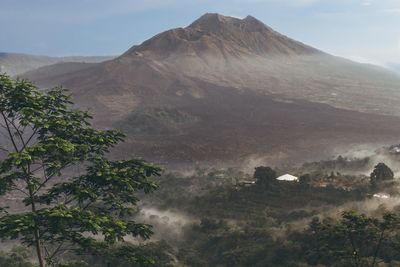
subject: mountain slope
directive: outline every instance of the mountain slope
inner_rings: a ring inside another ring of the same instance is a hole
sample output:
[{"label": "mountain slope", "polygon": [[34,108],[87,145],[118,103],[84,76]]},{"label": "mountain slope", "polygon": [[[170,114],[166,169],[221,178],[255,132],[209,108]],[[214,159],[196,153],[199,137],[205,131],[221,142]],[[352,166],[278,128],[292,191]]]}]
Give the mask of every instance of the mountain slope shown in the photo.
[{"label": "mountain slope", "polygon": [[71,89],[77,102],[82,106],[90,106],[97,115],[97,125],[105,127],[120,127],[129,132],[128,144],[119,148],[117,153],[128,154],[134,153],[170,164],[178,163],[239,161],[252,155],[265,156],[270,160],[306,159],[328,154],[330,149],[353,144],[394,142],[400,133],[400,77],[382,68],[359,64],[340,58],[335,57],[279,34],[252,17],[240,19],[213,14],[206,14],[187,27],[166,31],[132,48],[116,59],[102,63],[68,68],[60,64],[28,73],[26,77],[32,79],[39,85],[47,87],[62,84]]},{"label": "mountain slope", "polygon": [[112,59],[114,57],[98,56],[91,56],[86,57],[82,56],[68,57],[56,57],[40,56],[23,54],[13,53],[0,53],[0,72],[5,72],[13,76],[21,74],[41,67],[50,65],[62,62],[69,62],[96,63]]}]

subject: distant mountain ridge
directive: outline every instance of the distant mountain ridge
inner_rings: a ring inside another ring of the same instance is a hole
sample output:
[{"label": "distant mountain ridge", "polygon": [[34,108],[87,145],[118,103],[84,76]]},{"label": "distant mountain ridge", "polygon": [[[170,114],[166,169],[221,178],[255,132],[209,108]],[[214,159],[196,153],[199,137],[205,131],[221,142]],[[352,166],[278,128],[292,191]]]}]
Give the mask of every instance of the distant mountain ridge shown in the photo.
[{"label": "distant mountain ridge", "polygon": [[112,56],[80,56],[58,57],[40,56],[34,55],[15,53],[10,53],[0,52],[0,72],[5,72],[12,76],[19,75],[26,72],[31,71],[38,68],[62,62],[72,62],[93,63],[97,63],[112,59]]},{"label": "distant mountain ridge", "polygon": [[72,90],[76,102],[83,107],[90,107],[96,114],[96,124],[101,127],[115,127],[125,129],[128,133],[127,143],[115,152],[123,155],[132,153],[167,164],[217,162],[242,162],[247,158],[254,156],[266,158],[271,161],[316,159],[335,150],[357,144],[394,142],[400,135],[400,76],[383,68],[357,63],[330,55],[278,33],[251,16],[241,19],[214,14],[206,14],[188,26],[165,31],[142,43],[132,47],[119,57],[109,61],[93,64],[79,64],[65,63],[40,68],[23,76],[44,87],[62,85]]}]

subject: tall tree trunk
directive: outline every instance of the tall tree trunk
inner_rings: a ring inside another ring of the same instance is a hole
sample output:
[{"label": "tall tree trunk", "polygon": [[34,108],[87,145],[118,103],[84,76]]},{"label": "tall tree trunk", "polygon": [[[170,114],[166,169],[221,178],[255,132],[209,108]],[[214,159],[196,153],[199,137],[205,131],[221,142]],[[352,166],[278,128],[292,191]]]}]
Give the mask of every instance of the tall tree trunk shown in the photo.
[{"label": "tall tree trunk", "polygon": [[[8,134],[13,146],[16,153],[21,152],[29,141],[24,141],[21,133],[19,129],[14,126],[13,122],[10,122],[6,114],[2,110],[0,113],[5,123]],[[35,222],[33,233],[34,235],[36,252],[40,267],[45,267],[45,263],[43,257],[41,249],[40,234],[37,228],[37,222]],[[30,177],[31,173],[30,168],[30,163],[27,168],[23,168],[24,173],[24,177],[29,192],[29,196],[31,201],[31,209],[33,213],[36,213],[36,209],[34,199],[34,195],[33,190],[30,183]],[[19,149],[16,141],[14,137],[15,135],[19,135],[23,147]],[[16,132],[13,135],[10,124],[15,127],[14,128]]]},{"label": "tall tree trunk", "polygon": [[38,229],[37,231],[36,229],[34,230],[35,244],[37,256],[39,262],[39,266],[41,267],[45,267],[45,265],[42,254],[40,241]]},{"label": "tall tree trunk", "polygon": [[[35,221],[34,229],[34,233],[35,245],[37,256],[39,262],[39,266],[41,267],[45,267],[45,263],[43,257],[41,248],[40,235],[39,231],[37,228],[37,222]],[[36,213],[36,207],[35,205],[33,192],[31,187],[30,184],[29,178],[27,178],[29,193],[31,201],[31,209],[33,213]]]}]

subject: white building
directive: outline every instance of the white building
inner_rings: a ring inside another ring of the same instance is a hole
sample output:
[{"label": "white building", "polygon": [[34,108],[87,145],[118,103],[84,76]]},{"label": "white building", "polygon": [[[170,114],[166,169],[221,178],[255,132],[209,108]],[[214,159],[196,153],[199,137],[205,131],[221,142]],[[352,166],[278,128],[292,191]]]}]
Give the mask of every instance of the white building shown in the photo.
[{"label": "white building", "polygon": [[389,199],[390,197],[390,195],[383,193],[376,193],[378,194],[374,194],[373,197],[376,198],[385,199]]},{"label": "white building", "polygon": [[288,174],[284,174],[286,175],[283,175],[277,178],[276,179],[280,181],[298,182],[299,182],[299,178],[295,176]]}]

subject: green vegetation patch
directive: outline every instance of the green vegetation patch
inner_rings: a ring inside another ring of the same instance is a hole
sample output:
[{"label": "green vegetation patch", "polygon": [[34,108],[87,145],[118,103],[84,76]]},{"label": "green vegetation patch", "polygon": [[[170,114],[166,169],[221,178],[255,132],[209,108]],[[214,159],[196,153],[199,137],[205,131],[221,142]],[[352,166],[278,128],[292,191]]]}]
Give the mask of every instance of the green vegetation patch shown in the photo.
[{"label": "green vegetation patch", "polygon": [[130,133],[137,134],[155,135],[168,134],[173,134],[178,132],[178,126],[182,126],[184,124],[189,124],[197,122],[199,118],[188,113],[182,110],[176,108],[164,107],[149,107],[135,111],[128,115],[125,119],[118,123],[117,127],[122,128]]}]

